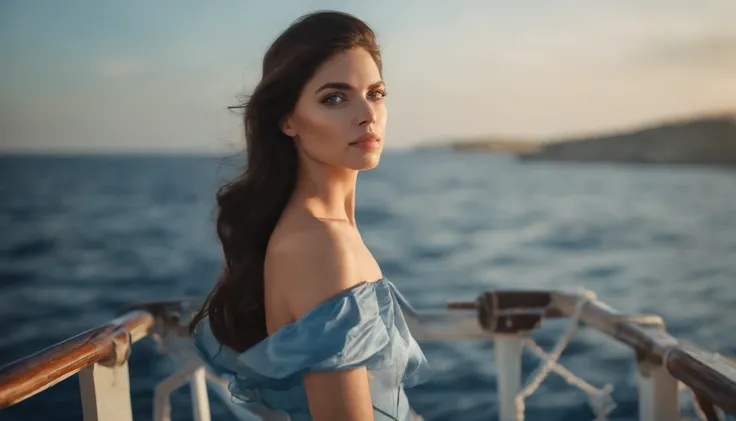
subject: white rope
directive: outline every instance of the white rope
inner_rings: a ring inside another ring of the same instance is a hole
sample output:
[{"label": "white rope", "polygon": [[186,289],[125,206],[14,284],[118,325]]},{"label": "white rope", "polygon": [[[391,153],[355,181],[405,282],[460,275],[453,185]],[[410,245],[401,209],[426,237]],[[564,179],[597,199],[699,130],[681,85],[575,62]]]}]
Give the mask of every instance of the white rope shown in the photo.
[{"label": "white rope", "polygon": [[567,331],[558,341],[550,354],[546,353],[530,338],[525,339],[525,345],[542,360],[531,379],[515,397],[517,421],[524,421],[525,400],[536,391],[547,376],[553,371],[567,381],[570,385],[578,388],[588,396],[589,403],[596,416],[596,421],[605,421],[608,414],[616,407],[611,397],[612,385],[608,384],[602,388],[596,388],[575,375],[558,363],[560,356],[576,332],[578,327],[582,311],[587,302],[595,298],[592,293],[584,291],[578,301],[570,318],[571,324]]},{"label": "white rope", "polygon": [[[572,386],[576,387],[585,393],[588,397],[589,404],[593,410],[597,421],[605,421],[607,415],[611,413],[616,406],[611,396],[613,389],[612,384],[606,384],[603,388],[598,388],[578,377],[563,366],[556,362],[552,361],[552,371],[556,373]],[[546,361],[550,360],[549,354],[544,351],[532,340],[528,339],[525,344],[535,354],[541,359]]]}]

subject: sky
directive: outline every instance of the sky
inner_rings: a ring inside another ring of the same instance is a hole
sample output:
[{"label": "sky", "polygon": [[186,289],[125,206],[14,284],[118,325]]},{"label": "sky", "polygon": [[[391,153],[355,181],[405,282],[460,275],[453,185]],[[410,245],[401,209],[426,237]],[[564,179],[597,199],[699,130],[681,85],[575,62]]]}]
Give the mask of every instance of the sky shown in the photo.
[{"label": "sky", "polygon": [[366,21],[377,33],[383,52],[389,114],[387,147],[408,147],[449,139],[472,137],[539,140],[624,129],[675,118],[736,110],[736,0],[631,0],[601,1],[582,0],[470,1],[422,0],[225,1],[209,2],[178,0],[104,2],[97,0],[3,0],[0,7],[0,151],[57,152],[216,152],[242,148],[242,124],[238,115],[226,110],[258,82],[263,54],[278,34],[303,13],[324,9],[347,11]]}]

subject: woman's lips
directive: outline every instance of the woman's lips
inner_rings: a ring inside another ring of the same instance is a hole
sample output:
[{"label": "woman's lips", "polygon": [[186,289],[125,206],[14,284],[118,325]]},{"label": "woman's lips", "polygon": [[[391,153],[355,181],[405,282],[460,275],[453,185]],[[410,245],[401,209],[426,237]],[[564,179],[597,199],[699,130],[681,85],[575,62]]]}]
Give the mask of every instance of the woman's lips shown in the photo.
[{"label": "woman's lips", "polygon": [[362,135],[349,144],[349,145],[365,150],[371,150],[377,148],[380,144],[381,139],[376,135],[372,133],[367,133]]}]

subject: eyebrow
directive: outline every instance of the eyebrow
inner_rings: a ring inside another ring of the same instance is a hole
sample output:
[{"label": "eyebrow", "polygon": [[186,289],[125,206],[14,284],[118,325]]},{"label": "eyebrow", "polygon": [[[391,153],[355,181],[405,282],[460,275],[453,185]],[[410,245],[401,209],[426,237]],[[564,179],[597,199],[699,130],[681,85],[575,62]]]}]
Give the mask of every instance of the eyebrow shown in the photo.
[{"label": "eyebrow", "polygon": [[[315,91],[315,94],[323,90],[332,88],[333,89],[354,90],[354,87],[347,83],[341,82],[330,82],[324,84]],[[372,90],[384,85],[384,80],[380,80],[373,83],[368,87],[368,90]]]}]

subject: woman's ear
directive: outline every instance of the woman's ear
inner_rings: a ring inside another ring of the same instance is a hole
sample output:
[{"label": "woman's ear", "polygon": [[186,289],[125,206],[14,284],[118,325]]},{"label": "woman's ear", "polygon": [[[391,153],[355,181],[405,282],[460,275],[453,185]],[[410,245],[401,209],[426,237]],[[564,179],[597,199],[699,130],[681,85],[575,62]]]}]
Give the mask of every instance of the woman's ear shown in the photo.
[{"label": "woman's ear", "polygon": [[282,120],[281,123],[281,131],[285,134],[290,137],[296,137],[298,133],[297,132],[293,127],[292,124],[291,120],[291,116],[288,116]]}]

